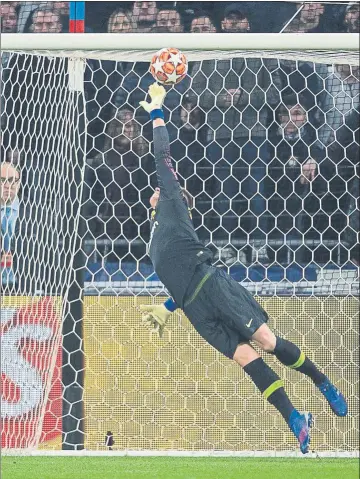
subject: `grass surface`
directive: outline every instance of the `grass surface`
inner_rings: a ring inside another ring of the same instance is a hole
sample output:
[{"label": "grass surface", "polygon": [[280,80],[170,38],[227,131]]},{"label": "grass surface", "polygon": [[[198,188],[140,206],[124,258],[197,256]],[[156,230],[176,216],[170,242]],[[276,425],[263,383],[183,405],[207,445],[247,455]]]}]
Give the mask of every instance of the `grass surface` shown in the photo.
[{"label": "grass surface", "polygon": [[161,457],[2,457],[1,474],[1,479],[294,479],[359,479],[359,463],[357,459],[343,459],[321,458],[317,459],[279,458],[213,458]]}]

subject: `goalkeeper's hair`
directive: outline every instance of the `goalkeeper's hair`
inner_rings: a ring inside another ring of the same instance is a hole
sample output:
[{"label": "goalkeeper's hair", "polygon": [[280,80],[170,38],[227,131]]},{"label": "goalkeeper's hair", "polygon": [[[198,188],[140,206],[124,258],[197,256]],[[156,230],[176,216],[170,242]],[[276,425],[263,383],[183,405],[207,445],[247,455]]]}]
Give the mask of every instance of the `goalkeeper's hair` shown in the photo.
[{"label": "goalkeeper's hair", "polygon": [[194,205],[194,201],[193,197],[190,194],[186,189],[182,187],[181,190],[184,197],[186,201],[189,208],[192,209]]}]

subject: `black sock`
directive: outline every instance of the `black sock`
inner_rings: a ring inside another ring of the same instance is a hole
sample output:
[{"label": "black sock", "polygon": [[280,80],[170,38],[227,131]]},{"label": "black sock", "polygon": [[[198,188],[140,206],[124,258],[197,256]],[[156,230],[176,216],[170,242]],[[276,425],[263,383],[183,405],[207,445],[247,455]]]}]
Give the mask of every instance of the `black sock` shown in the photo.
[{"label": "black sock", "polygon": [[294,408],[285,391],[282,382],[277,374],[264,362],[262,358],[259,358],[247,364],[243,369],[249,375],[264,397],[270,403],[281,413],[287,423],[289,422],[289,418]]},{"label": "black sock", "polygon": [[310,359],[305,356],[296,345],[289,341],[283,338],[277,337],[276,340],[276,345],[274,353],[278,360],[285,365],[302,373],[306,375],[311,378],[313,382],[317,385],[323,383],[326,377],[316,366]]}]

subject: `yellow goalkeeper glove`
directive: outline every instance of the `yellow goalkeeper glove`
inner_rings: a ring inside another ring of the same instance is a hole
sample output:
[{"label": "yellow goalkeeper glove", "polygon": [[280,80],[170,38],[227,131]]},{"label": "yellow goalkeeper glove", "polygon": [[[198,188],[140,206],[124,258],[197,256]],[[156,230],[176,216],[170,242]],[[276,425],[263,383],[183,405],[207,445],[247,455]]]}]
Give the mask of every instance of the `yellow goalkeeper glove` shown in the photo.
[{"label": "yellow goalkeeper glove", "polygon": [[150,113],[152,110],[157,109],[161,109],[166,95],[166,91],[165,88],[157,83],[152,83],[149,87],[148,91],[151,99],[151,102],[143,101],[139,102],[140,106],[142,106],[146,111]]},{"label": "yellow goalkeeper glove", "polygon": [[162,337],[166,322],[167,322],[171,314],[171,312],[167,310],[167,308],[163,305],[140,305],[140,309],[145,313],[142,316],[142,323],[147,327],[153,332],[157,332],[160,338]]}]

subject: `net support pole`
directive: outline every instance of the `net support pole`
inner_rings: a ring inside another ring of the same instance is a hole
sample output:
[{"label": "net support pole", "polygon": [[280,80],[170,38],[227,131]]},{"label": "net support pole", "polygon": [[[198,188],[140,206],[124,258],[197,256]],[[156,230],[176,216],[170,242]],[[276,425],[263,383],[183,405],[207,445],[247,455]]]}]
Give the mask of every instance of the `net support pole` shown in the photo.
[{"label": "net support pole", "polygon": [[[70,275],[70,286],[66,297],[63,325],[63,370],[62,374],[63,388],[62,450],[84,450],[84,407],[83,403],[84,381],[83,317],[84,270],[85,258],[82,247],[85,228],[81,213],[82,206],[83,176],[86,159],[86,114],[83,88],[84,62],[80,60],[69,60],[69,88],[71,92],[73,107],[70,125],[75,125],[73,143],[68,155],[69,174],[66,199],[64,228],[66,268]],[[71,231],[77,231],[75,240],[71,240],[72,235],[66,233]]]}]

